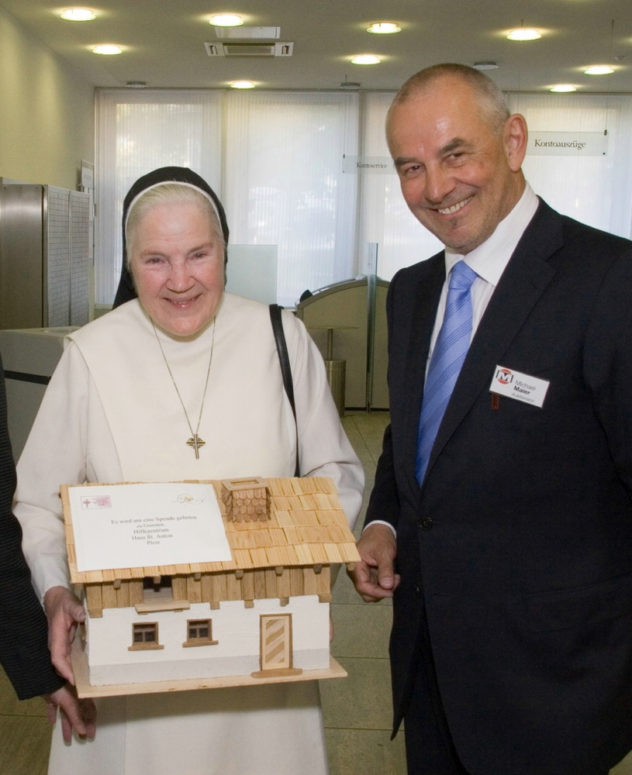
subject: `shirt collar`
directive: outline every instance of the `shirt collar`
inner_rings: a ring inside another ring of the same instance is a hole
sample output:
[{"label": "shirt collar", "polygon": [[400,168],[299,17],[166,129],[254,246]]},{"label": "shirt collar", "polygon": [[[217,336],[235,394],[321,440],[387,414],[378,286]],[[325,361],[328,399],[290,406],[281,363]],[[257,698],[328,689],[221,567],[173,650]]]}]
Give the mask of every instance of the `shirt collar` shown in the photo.
[{"label": "shirt collar", "polygon": [[465,256],[456,253],[447,248],[445,249],[446,277],[457,262],[463,259],[480,277],[491,285],[496,286],[517,245],[538,207],[538,198],[527,183],[520,199],[510,212],[498,225],[494,231],[486,241]]}]

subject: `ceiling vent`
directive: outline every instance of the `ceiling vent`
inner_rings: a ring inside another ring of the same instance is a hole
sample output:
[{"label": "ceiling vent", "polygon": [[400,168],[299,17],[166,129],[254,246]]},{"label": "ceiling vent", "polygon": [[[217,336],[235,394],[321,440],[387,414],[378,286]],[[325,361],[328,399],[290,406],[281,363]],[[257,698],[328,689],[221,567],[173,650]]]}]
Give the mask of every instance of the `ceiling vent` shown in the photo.
[{"label": "ceiling vent", "polygon": [[281,32],[281,27],[244,26],[230,27],[216,27],[214,29],[216,38],[223,40],[228,39],[242,41],[255,39],[271,41],[275,41],[279,40]]},{"label": "ceiling vent", "polygon": [[204,45],[207,55],[211,57],[288,57],[293,55],[293,42],[264,42],[248,41],[246,42],[232,42],[228,43],[214,42],[205,42]]}]

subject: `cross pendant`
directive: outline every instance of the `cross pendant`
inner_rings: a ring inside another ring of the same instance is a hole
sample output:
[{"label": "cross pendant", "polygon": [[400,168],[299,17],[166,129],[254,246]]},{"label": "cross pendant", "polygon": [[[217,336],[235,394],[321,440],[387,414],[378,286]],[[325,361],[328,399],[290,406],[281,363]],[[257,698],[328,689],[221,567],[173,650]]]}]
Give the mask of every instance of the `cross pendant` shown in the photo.
[{"label": "cross pendant", "polygon": [[188,439],[186,443],[194,449],[196,459],[199,459],[199,448],[205,445],[205,441],[202,439],[195,433],[192,437]]}]

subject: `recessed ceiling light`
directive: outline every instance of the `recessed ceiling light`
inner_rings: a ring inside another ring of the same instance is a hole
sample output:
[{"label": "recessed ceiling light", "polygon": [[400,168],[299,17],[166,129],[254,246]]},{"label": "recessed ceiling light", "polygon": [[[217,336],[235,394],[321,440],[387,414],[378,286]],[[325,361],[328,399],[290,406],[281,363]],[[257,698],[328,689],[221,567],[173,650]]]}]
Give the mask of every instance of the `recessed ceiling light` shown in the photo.
[{"label": "recessed ceiling light", "polygon": [[567,93],[574,92],[578,89],[575,85],[571,84],[557,84],[550,87],[549,91],[556,93]]},{"label": "recessed ceiling light", "polygon": [[121,54],[124,48],[116,44],[99,44],[101,45],[96,45],[91,48],[92,52],[96,54],[107,56],[111,56]]},{"label": "recessed ceiling light", "polygon": [[61,19],[72,21],[87,21],[94,20],[97,15],[95,11],[89,8],[81,7],[62,8],[58,13]]},{"label": "recessed ceiling light", "polygon": [[614,67],[607,65],[596,65],[588,67],[588,68],[583,72],[588,75],[602,75],[611,74],[615,72]]},{"label": "recessed ceiling light", "polygon": [[243,24],[243,18],[237,14],[227,13],[222,13],[210,17],[209,21],[210,25],[226,27],[239,26]]},{"label": "recessed ceiling light", "polygon": [[506,34],[506,38],[513,41],[529,41],[538,39],[542,37],[541,33],[537,30],[533,28],[527,28],[521,27],[510,31]]},{"label": "recessed ceiling light", "polygon": [[377,22],[373,23],[367,28],[367,32],[375,34],[391,34],[396,33],[401,31],[401,27],[399,24],[392,22],[387,22]]},{"label": "recessed ceiling light", "polygon": [[353,64],[362,65],[372,65],[381,63],[381,58],[376,55],[370,54],[362,54],[353,56],[350,60]]},{"label": "recessed ceiling light", "polygon": [[495,62],[490,60],[491,61],[479,61],[474,63],[473,66],[476,69],[480,71],[486,71],[498,69],[499,65]]},{"label": "recessed ceiling light", "polygon": [[230,83],[231,88],[238,89],[250,89],[255,88],[255,82],[248,80],[238,80]]}]

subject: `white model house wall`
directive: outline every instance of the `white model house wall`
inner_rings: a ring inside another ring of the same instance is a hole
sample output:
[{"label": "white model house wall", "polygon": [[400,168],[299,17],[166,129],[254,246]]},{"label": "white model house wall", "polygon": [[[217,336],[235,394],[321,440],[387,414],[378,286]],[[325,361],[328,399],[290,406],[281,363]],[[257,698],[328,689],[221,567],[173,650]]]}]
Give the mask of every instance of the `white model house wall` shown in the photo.
[{"label": "white model house wall", "polygon": [[[307,670],[327,668],[329,664],[329,603],[320,602],[317,594],[299,597],[291,597],[286,605],[281,605],[278,599],[257,599],[250,608],[240,601],[222,602],[219,608],[211,608],[208,603],[193,603],[185,610],[163,610],[140,614],[133,608],[107,608],[99,618],[86,617],[86,633],[90,684],[99,685],[222,676],[248,675],[260,670],[261,617],[265,615],[291,615],[293,668]],[[158,648],[131,649],[133,638],[133,624],[156,623],[158,627]],[[211,638],[215,643],[196,646],[183,646],[187,641],[187,621],[211,619]]]}]

